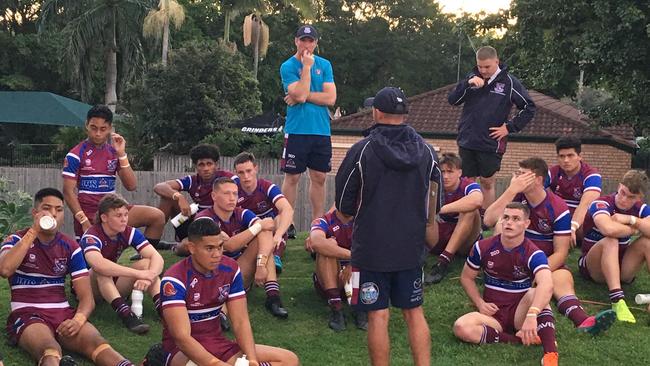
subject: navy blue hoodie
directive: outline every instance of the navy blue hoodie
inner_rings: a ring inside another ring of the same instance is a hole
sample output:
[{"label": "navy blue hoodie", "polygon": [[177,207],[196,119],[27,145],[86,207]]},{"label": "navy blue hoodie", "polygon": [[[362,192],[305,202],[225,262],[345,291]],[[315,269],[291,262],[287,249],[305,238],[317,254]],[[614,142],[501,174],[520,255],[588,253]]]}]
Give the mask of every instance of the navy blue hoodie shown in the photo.
[{"label": "navy blue hoodie", "polygon": [[[489,136],[491,127],[498,127],[507,122],[508,133],[515,133],[521,131],[534,116],[536,108],[527,91],[516,77],[508,73],[507,65],[499,64],[500,72],[493,81],[480,88],[470,88],[469,79],[480,74],[476,68],[463,79],[458,84],[448,95],[449,103],[456,106],[464,104],[458,128],[458,135],[457,140],[458,146],[472,150],[505,154],[507,137],[498,142]],[[512,120],[507,120],[513,104],[520,110]]]},{"label": "navy blue hoodie", "polygon": [[412,269],[423,265],[426,254],[425,232],[428,215],[428,194],[431,181],[438,183],[438,207],[440,207],[440,173],[435,152],[412,127],[404,124],[400,125],[377,124],[366,131],[366,137],[352,146],[342,163],[336,175],[336,206],[343,214],[355,216],[352,243],[352,265],[361,269],[380,272],[388,272]]}]

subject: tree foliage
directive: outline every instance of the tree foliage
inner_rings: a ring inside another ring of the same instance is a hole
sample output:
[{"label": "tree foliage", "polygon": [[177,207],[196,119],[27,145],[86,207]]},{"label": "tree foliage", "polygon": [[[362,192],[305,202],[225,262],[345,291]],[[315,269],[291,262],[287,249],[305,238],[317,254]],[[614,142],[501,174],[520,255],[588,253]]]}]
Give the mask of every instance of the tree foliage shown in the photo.
[{"label": "tree foliage", "polygon": [[507,33],[509,48],[516,56],[516,67],[532,88],[558,96],[575,95],[581,70],[584,71],[584,83],[595,88],[601,88],[612,94],[613,98],[593,109],[592,114],[605,124],[620,123],[633,123],[639,132],[650,129],[650,114],[646,111],[650,101],[650,67],[648,61],[650,57],[650,5],[647,1],[625,0],[616,1],[602,0],[578,0],[574,1],[548,0],[513,0],[512,5],[512,15],[518,21]]},{"label": "tree foliage", "polygon": [[133,84],[126,94],[126,108],[129,114],[141,127],[135,141],[140,144],[149,144],[154,147],[170,147],[177,153],[183,154],[206,136],[218,130],[223,130],[232,122],[261,113],[260,97],[257,82],[245,65],[241,55],[232,53],[220,43],[215,41],[188,42],[184,47],[170,51],[170,62],[166,69],[154,64],[144,76],[144,81]]}]

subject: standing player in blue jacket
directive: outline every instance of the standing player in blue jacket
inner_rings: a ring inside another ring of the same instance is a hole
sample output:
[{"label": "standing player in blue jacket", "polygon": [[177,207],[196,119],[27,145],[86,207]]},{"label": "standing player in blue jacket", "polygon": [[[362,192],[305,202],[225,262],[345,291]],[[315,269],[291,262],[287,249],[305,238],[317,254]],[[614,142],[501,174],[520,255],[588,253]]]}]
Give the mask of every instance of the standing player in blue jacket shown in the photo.
[{"label": "standing player in blue jacket", "polygon": [[414,129],[404,123],[408,110],[406,96],[399,88],[388,87],[379,91],[375,97],[366,101],[365,106],[372,106],[373,120],[377,123],[366,132],[366,137],[350,148],[336,175],[336,207],[343,215],[355,216],[351,249],[352,281],[353,292],[352,303],[356,311],[368,311],[368,345],[371,363],[375,366],[388,365],[390,360],[390,344],[388,331],[389,305],[400,308],[407,324],[412,355],[416,366],[430,365],[430,333],[422,308],[423,296],[423,266],[427,253],[425,237],[427,226],[434,226],[436,209],[439,205],[440,173],[435,152]]},{"label": "standing player in blue jacket", "polygon": [[[507,67],[499,61],[496,50],[488,45],[478,49],[476,56],[477,65],[448,95],[449,103],[457,106],[464,104],[459,124],[457,142],[462,163],[463,176],[474,178],[479,177],[484,197],[483,208],[489,207],[496,199],[495,182],[495,173],[500,170],[501,161],[506,149],[507,135],[521,131],[534,116],[536,108],[527,91],[518,79],[509,73]],[[518,113],[509,121],[509,115],[513,105],[517,105]]]}]

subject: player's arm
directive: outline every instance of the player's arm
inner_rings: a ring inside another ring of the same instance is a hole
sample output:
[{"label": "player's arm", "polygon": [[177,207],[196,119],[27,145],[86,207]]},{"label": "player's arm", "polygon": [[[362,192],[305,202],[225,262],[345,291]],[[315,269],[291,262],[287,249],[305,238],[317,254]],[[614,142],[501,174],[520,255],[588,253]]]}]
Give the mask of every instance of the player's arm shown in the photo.
[{"label": "player's arm", "polygon": [[578,205],[574,211],[572,218],[572,223],[575,222],[578,224],[576,229],[582,226],[588,209],[592,202],[597,199],[600,195],[600,191],[593,190],[589,190],[584,192]]},{"label": "player's arm", "polygon": [[630,236],[634,234],[636,230],[632,227],[618,222],[611,217],[607,214],[595,214],[593,217],[594,222],[601,234],[607,237],[620,238]]},{"label": "player's arm", "polygon": [[335,202],[337,210],[345,215],[352,216],[356,216],[358,205],[358,198],[361,187],[361,173],[359,167],[360,164],[358,154],[358,146],[354,146],[348,151],[337,172],[335,182]]},{"label": "player's arm", "polygon": [[474,211],[478,209],[482,206],[483,202],[483,193],[479,190],[475,190],[466,196],[462,197],[462,198],[441,207],[440,214],[457,213],[466,213]]},{"label": "player's arm", "polygon": [[63,193],[66,204],[70,210],[74,215],[74,219],[81,224],[84,231],[88,229],[91,225],[90,219],[84,213],[78,200],[77,191],[77,181],[72,179],[64,178],[63,181]]},{"label": "player's arm", "polygon": [[248,313],[246,297],[242,296],[227,302],[228,313],[231,322],[234,335],[237,343],[249,360],[258,361],[255,349],[255,343]]},{"label": "player's arm", "polygon": [[313,229],[310,233],[310,243],[313,251],[319,254],[324,256],[336,258],[344,260],[349,260],[351,257],[351,250],[343,248],[339,246],[334,238],[327,238],[325,232],[319,229]]},{"label": "player's arm", "polygon": [[534,278],[536,283],[535,287],[535,291],[531,305],[532,307],[536,307],[538,309],[543,309],[548,306],[549,303],[553,294],[553,283],[551,270],[547,268],[542,268],[537,271]]},{"label": "player's arm", "polygon": [[311,65],[303,65],[299,80],[288,85],[287,89],[287,93],[290,98],[297,103],[305,103],[310,93],[311,73]]},{"label": "player's arm", "polygon": [[530,172],[518,175],[513,175],[509,186],[486,210],[483,221],[485,225],[491,227],[495,226],[505,209],[508,203],[512,202],[517,195],[525,190],[528,186],[534,182],[535,178],[535,174],[533,172]]},{"label": "player's arm", "polygon": [[34,219],[34,225],[24,234],[22,238],[10,246],[10,244],[6,244],[11,237],[8,237],[0,252],[0,275],[4,278],[8,278],[12,276],[23,261],[25,256],[39,233],[40,227],[37,218],[40,219],[43,215],[42,213],[38,213]]},{"label": "player's arm", "polygon": [[551,271],[557,270],[561,266],[566,263],[569,254],[571,235],[553,235],[553,245],[554,251],[552,255],[548,257],[548,263]]},{"label": "player's arm", "polygon": [[332,106],[336,103],[337,94],[336,87],[334,82],[324,82],[323,85],[323,92],[310,92],[307,97],[306,101],[314,104],[326,106]]},{"label": "player's arm", "polygon": [[182,188],[177,180],[168,180],[168,181],[157,183],[154,187],[154,192],[160,196],[164,198],[173,199],[175,194],[180,192]]},{"label": "player's arm", "polygon": [[289,202],[285,197],[281,197],[275,201],[274,205],[278,210],[278,214],[277,225],[275,229],[274,238],[273,242],[279,244],[282,238],[287,231],[293,220],[294,210]]},{"label": "player's arm", "polygon": [[139,279],[150,280],[151,275],[146,277],[144,271],[120,265],[103,257],[103,256],[99,250],[85,250],[84,256],[86,261],[95,272],[103,276],[118,277],[126,277]]},{"label": "player's arm", "polygon": [[140,255],[144,258],[149,260],[149,265],[148,269],[156,274],[157,277],[162,272],[164,265],[164,260],[158,251],[151,245],[147,245],[139,251]]},{"label": "player's arm", "polygon": [[516,105],[519,111],[512,120],[506,123],[506,126],[509,133],[515,133],[521,131],[530,121],[534,116],[536,111],[536,107],[529,95],[527,90],[524,87],[519,80],[513,77],[512,80],[512,88],[511,99],[512,103]]},{"label": "player's arm", "polygon": [[111,133],[111,139],[113,148],[115,149],[118,157],[118,161],[120,169],[118,171],[118,175],[125,189],[129,191],[134,191],[137,187],[137,179],[133,170],[129,162],[128,157],[126,153],[126,143],[124,138],[120,135],[116,133]]},{"label": "player's arm", "polygon": [[480,309],[485,302],[482,297],[476,283],[476,278],[479,274],[479,270],[469,267],[471,266],[466,262],[461,273],[460,280],[461,284],[467,295],[477,309]]},{"label": "player's arm", "polygon": [[456,87],[449,92],[448,96],[448,100],[449,104],[457,106],[463,104],[467,95],[471,92],[471,86],[468,80],[475,76],[472,72],[465,78],[460,80]]},{"label": "player's arm", "polygon": [[176,345],[190,360],[199,365],[219,366],[224,365],[228,365],[225,361],[219,360],[205,349],[198,341],[191,336],[191,326],[188,313],[186,307],[182,306],[171,306],[163,308],[163,316],[165,321],[168,326],[168,330]]},{"label": "player's arm", "polygon": [[[643,236],[648,237],[650,237],[650,218],[647,217],[643,218],[636,218],[636,220],[631,219],[631,215],[630,217],[630,227],[634,228],[639,230]],[[635,221],[633,225],[632,221]]]}]

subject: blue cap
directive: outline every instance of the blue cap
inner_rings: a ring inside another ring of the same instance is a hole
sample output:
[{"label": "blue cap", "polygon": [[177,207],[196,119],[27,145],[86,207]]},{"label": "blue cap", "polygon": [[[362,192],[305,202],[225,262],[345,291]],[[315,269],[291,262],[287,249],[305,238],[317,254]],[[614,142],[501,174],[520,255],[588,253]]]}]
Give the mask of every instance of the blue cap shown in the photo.
[{"label": "blue cap", "polygon": [[297,30],[296,35],[295,37],[299,39],[306,38],[306,37],[311,38],[315,40],[318,40],[319,36],[317,31],[315,27],[311,25],[303,25]]},{"label": "blue cap", "polygon": [[374,97],[367,98],[364,102],[364,107],[372,107],[384,113],[400,115],[398,114],[408,114],[408,108],[407,99],[404,93],[400,88],[394,87],[385,87],[378,92]]}]

